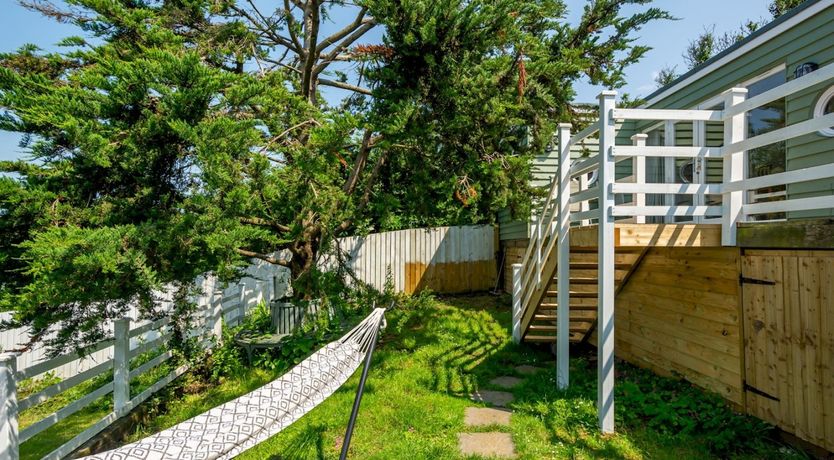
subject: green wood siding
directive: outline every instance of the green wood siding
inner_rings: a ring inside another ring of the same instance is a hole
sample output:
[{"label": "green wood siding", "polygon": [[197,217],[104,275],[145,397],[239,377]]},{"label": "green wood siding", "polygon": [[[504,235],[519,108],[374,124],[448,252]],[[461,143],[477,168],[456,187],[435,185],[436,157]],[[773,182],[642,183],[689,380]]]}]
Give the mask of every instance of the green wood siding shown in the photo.
[{"label": "green wood siding", "polygon": [[519,220],[512,220],[509,210],[502,210],[498,212],[499,234],[499,238],[501,241],[522,239],[528,238],[528,226],[527,222]]},{"label": "green wood siding", "polygon": [[[815,62],[821,67],[834,62],[834,6],[827,8],[768,41],[650,106],[655,108],[685,109],[694,107],[732,87],[754,78],[784,63],[787,81],[793,80],[793,71],[797,65],[807,62]],[[834,162],[834,139],[815,133],[787,141],[786,170],[794,170]],[[786,120],[789,125],[810,119],[813,115],[813,109],[820,95],[834,83],[830,81],[786,98]],[[788,186],[787,193],[789,199],[834,194],[834,180],[829,179]],[[707,123],[707,146],[721,146],[723,142],[723,126],[719,123]],[[644,131],[653,126],[652,122],[626,123],[623,136],[618,136],[618,141],[624,144],[631,143],[624,135]],[[676,145],[692,145],[692,131],[691,124],[678,123]],[[721,160],[709,160],[708,165],[708,182],[721,181]],[[790,214],[789,218],[801,218],[834,216],[834,210],[825,210]]]}]

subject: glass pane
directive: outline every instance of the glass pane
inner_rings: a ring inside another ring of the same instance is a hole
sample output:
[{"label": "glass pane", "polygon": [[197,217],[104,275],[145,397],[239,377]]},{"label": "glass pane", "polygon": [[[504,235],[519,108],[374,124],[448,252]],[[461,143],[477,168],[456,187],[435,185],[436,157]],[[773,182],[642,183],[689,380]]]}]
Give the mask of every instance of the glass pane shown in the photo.
[{"label": "glass pane", "polygon": [[[786,143],[782,141],[748,151],[748,178],[758,177],[784,172],[786,167]],[[786,110],[785,98],[764,105],[747,112],[748,131],[746,136],[751,137],[763,134],[786,126],[785,118]],[[762,202],[784,200],[786,187],[782,186],[775,186],[749,191],[749,201],[753,203]],[[785,83],[785,72],[779,72],[771,76],[758,81],[748,86],[748,98],[752,97],[779,86]],[[784,212],[764,215],[755,215],[752,219],[759,220],[784,219]]]},{"label": "glass pane", "polygon": [[[749,164],[749,177],[757,177],[785,171],[785,143],[783,141],[748,151]],[[785,126],[785,99],[780,99],[749,111],[747,115],[748,127],[748,138],[766,133]],[[785,75],[782,71],[756,82],[748,86],[748,98],[750,98],[781,85],[785,83]]]}]

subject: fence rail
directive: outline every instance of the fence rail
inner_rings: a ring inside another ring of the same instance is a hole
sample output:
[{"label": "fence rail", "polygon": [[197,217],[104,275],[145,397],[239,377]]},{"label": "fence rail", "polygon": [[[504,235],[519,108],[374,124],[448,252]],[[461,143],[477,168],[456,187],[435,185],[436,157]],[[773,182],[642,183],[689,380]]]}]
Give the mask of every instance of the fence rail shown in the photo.
[{"label": "fence rail", "polygon": [[[43,359],[43,352],[24,355],[10,353],[0,354],[0,400],[5,401],[0,407],[0,458],[13,460],[19,458],[19,446],[23,443],[76,413],[103,397],[112,394],[112,411],[73,438],[43,458],[57,460],[65,457],[165,386],[188,370],[186,366],[181,366],[169,372],[134,397],[130,398],[130,385],[132,381],[169,361],[173,356],[166,346],[172,335],[169,316],[153,321],[134,321],[127,317],[112,323],[112,337],[90,346],[84,354],[68,353],[49,359]],[[233,326],[240,324],[249,308],[263,300],[273,297],[277,289],[286,289],[286,274],[271,267],[256,263],[247,271],[251,276],[232,286],[221,289],[211,278],[201,278],[197,281],[203,288],[204,293],[193,300],[199,305],[191,335],[205,348],[221,338],[223,323]],[[112,379],[63,407],[22,429],[18,425],[18,414],[52,398],[107,374],[112,371]],[[17,399],[17,382],[56,373],[61,380],[21,399]],[[26,332],[19,331],[6,331],[5,343],[18,343],[28,339]],[[156,353],[147,361],[130,368],[131,361],[146,353]]]},{"label": "fence rail", "polygon": [[[616,108],[616,92],[606,91],[599,95],[599,120],[571,137],[569,124],[560,124],[558,135],[559,169],[537,219],[525,254],[513,277],[513,332],[515,341],[521,340],[535,312],[545,277],[557,269],[557,382],[561,388],[568,385],[569,263],[571,226],[598,225],[598,284],[599,422],[603,432],[613,431],[614,249],[614,227],[616,219],[631,218],[637,223],[645,223],[648,216],[662,216],[669,222],[681,217],[697,219],[717,218],[722,227],[722,245],[735,246],[737,224],[749,220],[751,216],[834,208],[834,195],[792,198],[783,190],[758,193],[761,188],[784,187],[815,180],[834,178],[834,163],[751,178],[746,175],[747,154],[749,150],[809,134],[834,125],[834,112],[747,138],[745,118],[748,112],[770,102],[834,79],[834,63],[808,74],[749,99],[745,88],[732,88],[703,106],[723,105],[723,110],[684,110]],[[646,183],[646,157],[665,158],[722,159],[722,178],[720,184]],[[665,146],[646,146],[647,134],[634,134],[631,146],[615,146],[617,122],[624,120],[652,120],[662,122],[666,129]],[[571,147],[598,132],[600,153],[593,157],[570,162]],[[690,120],[695,134],[692,147],[674,146],[674,123]],[[724,142],[723,147],[706,147],[706,121],[723,122]],[[629,183],[615,180],[614,168],[617,161],[632,161],[633,173]],[[662,195],[664,205],[646,205],[648,194]],[[675,195],[689,195],[693,203],[683,205],[675,203]],[[631,204],[617,204],[614,198],[631,194]],[[588,173],[597,173],[597,184],[589,185]],[[706,195],[721,196],[721,203],[712,203]],[[571,192],[571,181],[579,181],[578,190]],[[592,200],[597,208],[591,209]]]}]

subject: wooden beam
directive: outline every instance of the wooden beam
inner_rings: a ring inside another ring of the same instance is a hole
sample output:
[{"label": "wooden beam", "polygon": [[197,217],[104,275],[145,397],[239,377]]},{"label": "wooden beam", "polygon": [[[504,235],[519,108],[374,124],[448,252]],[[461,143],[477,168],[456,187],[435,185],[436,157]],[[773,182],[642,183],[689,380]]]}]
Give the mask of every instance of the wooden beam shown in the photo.
[{"label": "wooden beam", "polygon": [[741,223],[738,227],[738,246],[744,248],[779,248],[802,249],[834,249],[834,219],[811,219],[783,222],[753,223]]}]

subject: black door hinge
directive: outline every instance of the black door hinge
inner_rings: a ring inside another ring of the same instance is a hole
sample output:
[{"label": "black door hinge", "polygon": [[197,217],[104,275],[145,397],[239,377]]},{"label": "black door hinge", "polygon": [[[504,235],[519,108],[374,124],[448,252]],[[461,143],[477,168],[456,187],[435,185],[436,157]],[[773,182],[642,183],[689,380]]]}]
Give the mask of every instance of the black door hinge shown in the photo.
[{"label": "black door hinge", "polygon": [[750,385],[745,381],[743,385],[745,390],[758,395],[774,401],[779,402],[780,399]]},{"label": "black door hinge", "polygon": [[758,279],[746,277],[742,275],[739,275],[739,284],[741,285],[746,283],[750,284],[765,285],[776,285],[776,281]]}]

